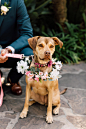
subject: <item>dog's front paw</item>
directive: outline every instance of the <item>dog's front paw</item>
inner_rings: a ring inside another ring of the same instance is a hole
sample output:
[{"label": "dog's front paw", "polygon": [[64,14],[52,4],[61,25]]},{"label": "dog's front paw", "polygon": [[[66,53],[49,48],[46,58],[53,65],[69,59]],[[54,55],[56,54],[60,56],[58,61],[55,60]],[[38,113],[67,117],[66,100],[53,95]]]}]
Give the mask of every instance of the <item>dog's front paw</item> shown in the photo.
[{"label": "dog's front paw", "polygon": [[25,118],[27,115],[27,111],[22,111],[20,114],[20,118]]},{"label": "dog's front paw", "polygon": [[58,113],[59,115],[59,108],[55,107],[57,108],[53,109],[53,114],[57,115]]},{"label": "dog's front paw", "polygon": [[53,123],[53,117],[51,116],[46,116],[46,122],[49,124]]}]

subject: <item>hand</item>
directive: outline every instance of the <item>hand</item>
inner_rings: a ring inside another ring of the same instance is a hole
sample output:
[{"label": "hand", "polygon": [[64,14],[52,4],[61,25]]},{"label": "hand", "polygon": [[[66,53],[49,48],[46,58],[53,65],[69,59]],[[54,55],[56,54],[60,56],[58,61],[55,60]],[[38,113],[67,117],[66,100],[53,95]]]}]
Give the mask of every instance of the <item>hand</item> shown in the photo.
[{"label": "hand", "polygon": [[6,49],[2,49],[1,54],[3,57],[5,54],[12,53],[12,51],[8,48],[4,48]]},{"label": "hand", "polygon": [[8,59],[9,58],[4,55],[9,53],[7,49],[2,49],[0,57],[0,63],[5,63]]},{"label": "hand", "polygon": [[5,63],[8,59],[9,58],[5,56],[1,56],[0,54],[0,63]]}]

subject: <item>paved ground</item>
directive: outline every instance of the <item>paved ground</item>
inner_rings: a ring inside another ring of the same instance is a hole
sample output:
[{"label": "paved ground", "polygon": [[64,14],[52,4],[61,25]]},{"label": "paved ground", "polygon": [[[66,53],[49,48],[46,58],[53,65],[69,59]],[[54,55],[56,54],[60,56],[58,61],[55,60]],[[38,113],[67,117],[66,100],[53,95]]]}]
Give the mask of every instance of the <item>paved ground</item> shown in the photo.
[{"label": "paved ground", "polygon": [[[5,91],[6,95],[4,98],[4,101],[2,107],[0,107],[0,129],[86,129],[86,63],[83,63],[82,61],[82,63],[74,65],[63,65],[62,72],[61,70],[62,77],[63,78],[59,79],[59,86],[60,90],[62,90],[66,87],[68,88],[67,92],[63,95],[61,95],[61,106],[59,115],[53,115],[54,122],[51,124],[47,124],[45,120],[46,114],[46,107],[36,103],[30,107],[27,118],[23,119],[21,119],[20,120],[19,115],[22,110],[24,104],[25,96],[25,84],[24,75],[20,81],[23,91],[23,94],[20,96],[16,96],[11,94],[10,89],[10,87],[5,87]],[[6,78],[8,71],[9,73],[9,69],[2,69],[3,73]]]}]

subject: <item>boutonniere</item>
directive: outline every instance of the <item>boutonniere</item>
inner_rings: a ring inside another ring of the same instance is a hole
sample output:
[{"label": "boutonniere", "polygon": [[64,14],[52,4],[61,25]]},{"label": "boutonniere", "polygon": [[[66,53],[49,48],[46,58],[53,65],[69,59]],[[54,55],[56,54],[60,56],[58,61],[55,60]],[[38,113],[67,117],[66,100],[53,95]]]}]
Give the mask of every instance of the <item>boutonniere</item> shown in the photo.
[{"label": "boutonniere", "polygon": [[4,14],[5,16],[11,7],[9,7],[9,2],[8,5],[5,1],[4,5],[1,6],[1,15],[3,15]]}]

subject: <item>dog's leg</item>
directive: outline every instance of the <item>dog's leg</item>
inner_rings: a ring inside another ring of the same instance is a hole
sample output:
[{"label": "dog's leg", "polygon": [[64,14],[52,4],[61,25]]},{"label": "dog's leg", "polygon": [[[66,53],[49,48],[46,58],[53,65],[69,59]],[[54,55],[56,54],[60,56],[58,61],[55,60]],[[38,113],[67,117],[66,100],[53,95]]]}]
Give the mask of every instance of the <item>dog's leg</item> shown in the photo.
[{"label": "dog's leg", "polygon": [[50,88],[49,90],[48,99],[48,103],[47,114],[46,119],[47,123],[52,123],[53,122],[52,111],[52,90],[54,89]]},{"label": "dog's leg", "polygon": [[28,84],[26,87],[26,95],[25,102],[23,110],[20,115],[20,118],[23,118],[27,116],[28,109],[29,105],[29,101],[31,92],[31,88]]},{"label": "dog's leg", "polygon": [[60,101],[57,105],[57,107],[53,109],[53,114],[55,114],[55,115],[59,113],[60,105],[61,107]]},{"label": "dog's leg", "polygon": [[53,91],[53,100],[52,98],[53,103],[52,101],[53,106],[55,106],[57,107],[53,109],[53,114],[58,114],[59,113],[59,109],[61,104],[60,103],[60,92],[58,88],[58,86],[56,90],[55,88]]},{"label": "dog's leg", "polygon": [[29,100],[29,106],[33,105],[33,104],[37,102],[35,100],[31,100],[30,102]]}]

